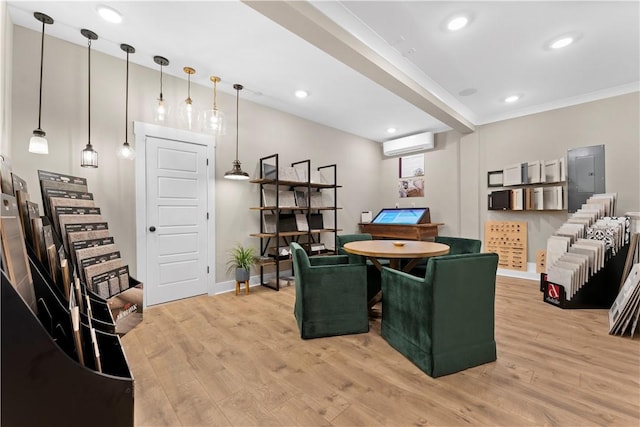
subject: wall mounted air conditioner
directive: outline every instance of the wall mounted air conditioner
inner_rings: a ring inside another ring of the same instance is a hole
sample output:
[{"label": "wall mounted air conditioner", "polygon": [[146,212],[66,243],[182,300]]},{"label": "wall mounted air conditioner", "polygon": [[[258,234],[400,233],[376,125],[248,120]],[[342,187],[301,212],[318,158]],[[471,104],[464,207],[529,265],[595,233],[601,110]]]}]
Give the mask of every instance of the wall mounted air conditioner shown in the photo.
[{"label": "wall mounted air conditioner", "polygon": [[383,152],[385,156],[395,156],[410,153],[421,151],[429,150],[434,148],[434,134],[431,132],[426,132],[383,142]]}]

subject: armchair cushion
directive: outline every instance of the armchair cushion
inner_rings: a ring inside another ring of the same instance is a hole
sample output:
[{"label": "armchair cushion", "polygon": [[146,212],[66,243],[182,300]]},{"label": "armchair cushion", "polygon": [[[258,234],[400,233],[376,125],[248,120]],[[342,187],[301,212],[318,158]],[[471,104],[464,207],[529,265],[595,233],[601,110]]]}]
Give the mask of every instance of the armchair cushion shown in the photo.
[{"label": "armchair cushion", "polygon": [[291,243],[295,275],[296,297],[294,313],[302,339],[368,332],[369,327],[367,310],[366,289],[366,267],[364,263],[358,264],[350,264],[348,256],[316,257],[309,258],[303,248],[298,243]]},{"label": "armchair cushion", "polygon": [[383,303],[381,332],[384,339],[422,370],[432,377],[445,375],[496,360],[496,346],[494,338],[494,316],[495,282],[498,256],[492,253],[452,255],[430,258],[427,264],[426,276],[422,278],[387,268],[383,268],[382,277]]}]

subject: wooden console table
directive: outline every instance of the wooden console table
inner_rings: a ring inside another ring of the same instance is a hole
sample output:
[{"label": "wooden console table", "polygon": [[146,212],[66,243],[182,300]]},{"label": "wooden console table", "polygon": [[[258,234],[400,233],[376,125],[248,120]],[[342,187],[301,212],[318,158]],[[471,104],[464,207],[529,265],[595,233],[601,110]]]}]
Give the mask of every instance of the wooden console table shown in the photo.
[{"label": "wooden console table", "polygon": [[423,241],[432,240],[438,235],[438,226],[444,225],[444,223],[431,223],[410,225],[392,224],[359,223],[361,233],[370,233],[374,239],[381,238],[415,240],[419,240]]}]

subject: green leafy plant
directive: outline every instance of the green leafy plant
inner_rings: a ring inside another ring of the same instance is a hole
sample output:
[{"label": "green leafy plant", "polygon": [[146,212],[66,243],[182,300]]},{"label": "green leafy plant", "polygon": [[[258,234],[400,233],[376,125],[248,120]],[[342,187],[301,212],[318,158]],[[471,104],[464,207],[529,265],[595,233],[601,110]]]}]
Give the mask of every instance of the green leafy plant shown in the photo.
[{"label": "green leafy plant", "polygon": [[227,263],[227,273],[234,272],[236,268],[241,268],[250,271],[251,266],[255,263],[256,256],[255,255],[255,247],[245,247],[239,244],[237,246],[229,251],[229,257]]}]

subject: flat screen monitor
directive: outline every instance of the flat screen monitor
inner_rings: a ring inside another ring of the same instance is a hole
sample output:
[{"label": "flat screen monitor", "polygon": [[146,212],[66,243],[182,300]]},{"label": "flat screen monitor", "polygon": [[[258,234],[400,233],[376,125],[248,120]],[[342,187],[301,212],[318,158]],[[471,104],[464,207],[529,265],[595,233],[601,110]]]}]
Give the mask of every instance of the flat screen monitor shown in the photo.
[{"label": "flat screen monitor", "polygon": [[429,223],[430,219],[429,208],[385,208],[380,211],[373,220],[372,223],[377,224],[391,224],[408,225]]}]

